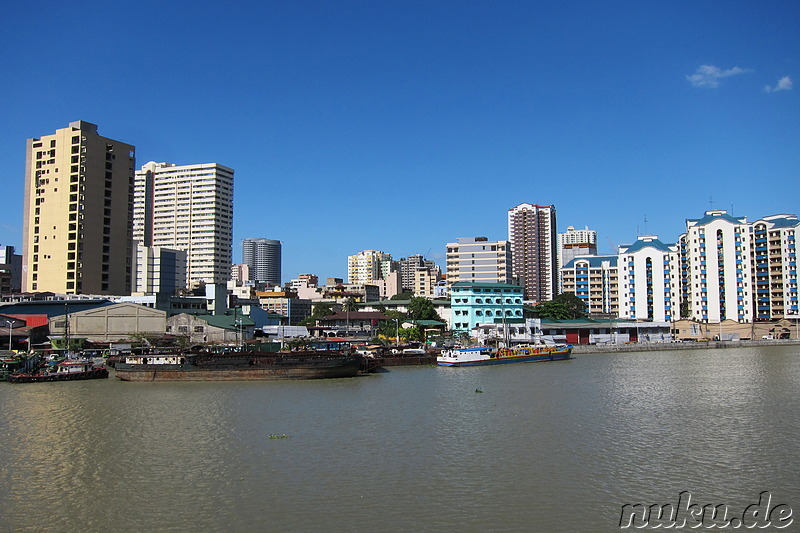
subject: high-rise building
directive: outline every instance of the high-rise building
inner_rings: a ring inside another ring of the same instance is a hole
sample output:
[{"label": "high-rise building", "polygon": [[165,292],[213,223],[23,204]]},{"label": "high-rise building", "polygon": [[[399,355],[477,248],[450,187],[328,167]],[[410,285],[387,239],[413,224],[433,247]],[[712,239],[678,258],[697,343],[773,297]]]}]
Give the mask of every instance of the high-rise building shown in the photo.
[{"label": "high-rise building", "polygon": [[133,247],[131,238],[133,181],[135,168],[135,146],[98,135],[96,125],[82,121],[76,121],[50,135],[27,140],[24,197],[23,243],[23,291],[49,291],[67,294],[92,294],[127,295],[131,292]]},{"label": "high-rise building", "polygon": [[242,241],[243,256],[242,257],[243,263],[249,266],[250,280],[272,286],[281,286],[281,277],[282,245],[281,241],[262,238],[247,238]]},{"label": "high-rise building", "polygon": [[438,272],[433,269],[425,267],[418,267],[414,273],[412,291],[415,296],[431,299],[435,298],[435,292],[439,278]]},{"label": "high-rise building", "polygon": [[576,257],[565,264],[561,269],[561,275],[563,286],[563,292],[573,294],[582,299],[586,306],[586,310],[589,317],[619,317],[618,255],[588,256],[584,255]]},{"label": "high-rise building", "polygon": [[800,223],[796,215],[779,214],[765,217],[752,223],[753,229],[751,247],[754,255],[751,266],[755,288],[754,303],[756,320],[773,320],[788,318],[796,320],[800,317],[798,311],[797,239],[800,228]]},{"label": "high-rise building", "polygon": [[136,251],[136,278],[133,292],[148,294],[157,294],[174,295],[180,290],[186,287],[186,251],[144,245],[137,242]]},{"label": "high-rise building", "polygon": [[527,203],[523,203],[508,210],[508,239],[511,250],[514,277],[524,288],[524,296],[527,301],[539,302],[551,300],[557,294],[558,286],[556,212],[554,205],[543,206]]},{"label": "high-rise building", "polygon": [[701,322],[718,323],[724,320],[733,320],[739,322],[751,322],[753,318],[753,305],[754,297],[751,247],[760,243],[751,243],[751,226],[744,217],[733,217],[723,210],[706,211],[702,219],[686,219],[687,232],[680,236],[681,281],[682,301],[686,304],[687,317]]},{"label": "high-rise building", "polygon": [[680,256],[677,244],[665,244],[655,236],[640,236],[634,244],[620,246],[618,260],[620,292],[619,316],[623,318],[661,322],[667,322],[680,318]]},{"label": "high-rise building", "polygon": [[365,250],[353,256],[348,256],[348,279],[349,283],[368,283],[375,280],[386,279],[392,270],[392,259],[391,255],[377,250]]},{"label": "high-rise building", "polygon": [[229,280],[232,261],[233,190],[234,170],[215,163],[177,166],[170,163],[149,162],[136,172],[134,194],[133,238],[147,246],[156,246],[184,250],[187,254],[187,283],[191,288],[201,284],[219,283],[224,284]]},{"label": "high-rise building", "polygon": [[434,261],[425,259],[423,255],[417,254],[413,254],[396,262],[400,277],[402,289],[409,292],[416,292],[414,288],[415,284],[416,273],[418,269],[423,268],[438,274],[439,268]]},{"label": "high-rise building", "polygon": [[512,283],[511,256],[510,247],[508,241],[490,241],[485,237],[476,237],[474,238],[458,238],[456,243],[447,243],[446,268],[446,277],[450,286],[458,282],[485,283]]},{"label": "high-rise building", "polygon": [[231,268],[231,277],[230,281],[242,282],[251,280],[250,271],[250,267],[246,264],[234,264]]},{"label": "high-rise building", "polygon": [[582,230],[577,230],[572,226],[568,226],[566,232],[557,234],[558,263],[557,267],[559,270],[577,256],[597,255],[597,232],[586,227]]},{"label": "high-rise building", "polygon": [[19,293],[21,290],[22,256],[15,253],[14,246],[5,245],[7,246],[0,245],[0,294]]}]

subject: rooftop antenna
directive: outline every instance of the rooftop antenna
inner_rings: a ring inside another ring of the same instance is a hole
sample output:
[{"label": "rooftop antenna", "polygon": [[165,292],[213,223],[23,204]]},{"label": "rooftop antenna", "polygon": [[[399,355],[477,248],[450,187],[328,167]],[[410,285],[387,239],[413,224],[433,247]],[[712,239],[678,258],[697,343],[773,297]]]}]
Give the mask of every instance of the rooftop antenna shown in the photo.
[{"label": "rooftop antenna", "polygon": [[713,196],[710,196],[709,198],[710,210],[713,210]]},{"label": "rooftop antenna", "polygon": [[647,234],[647,217],[645,213],[644,218],[644,234]]}]

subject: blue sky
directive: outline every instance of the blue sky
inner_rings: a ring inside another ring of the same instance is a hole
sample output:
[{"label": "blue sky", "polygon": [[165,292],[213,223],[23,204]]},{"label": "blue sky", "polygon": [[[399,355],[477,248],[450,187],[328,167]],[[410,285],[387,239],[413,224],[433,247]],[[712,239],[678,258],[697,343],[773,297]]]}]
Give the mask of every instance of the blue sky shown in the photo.
[{"label": "blue sky", "polygon": [[797,213],[800,184],[800,86],[800,3],[793,1],[500,1],[156,2],[47,2],[6,4],[0,28],[2,120],[0,147],[5,206],[0,217],[0,243],[21,247],[24,139],[49,134],[77,119],[99,124],[99,134],[136,145],[138,167],[151,160],[181,164],[215,162],[235,168],[234,260],[240,260],[242,238],[261,237],[283,240],[283,280],[304,272],[346,278],[346,257],[365,249],[380,249],[398,258],[419,252],[444,264],[445,245],[459,237],[507,238],[507,209],[524,202],[556,206],[560,232],[570,225],[597,229],[601,254],[648,232],[672,243],[685,228],[685,218],[698,218],[712,206],[752,220],[774,213]]}]

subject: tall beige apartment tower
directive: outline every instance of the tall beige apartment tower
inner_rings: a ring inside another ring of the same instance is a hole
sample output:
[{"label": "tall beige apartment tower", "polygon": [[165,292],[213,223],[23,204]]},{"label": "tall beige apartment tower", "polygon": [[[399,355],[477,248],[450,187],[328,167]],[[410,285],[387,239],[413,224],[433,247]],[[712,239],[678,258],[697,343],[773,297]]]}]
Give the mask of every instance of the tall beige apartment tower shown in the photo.
[{"label": "tall beige apartment tower", "polygon": [[558,282],[556,212],[554,205],[543,206],[527,203],[523,203],[508,210],[508,233],[511,250],[514,277],[524,288],[524,297],[526,301],[540,302],[552,300],[558,290]]},{"label": "tall beige apartment tower", "polygon": [[185,251],[187,266],[186,281],[191,288],[200,284],[226,283],[231,277],[232,254],[234,170],[216,163],[179,165],[163,162],[149,162],[135,172],[133,234],[134,239],[145,246],[163,247]]},{"label": "tall beige apartment tower", "polygon": [[27,140],[24,197],[23,243],[23,291],[48,291],[67,294],[129,295],[131,290],[132,268],[132,198],[135,167],[135,148],[131,145],[100,136],[96,125],[82,121],[76,121],[50,135]]}]

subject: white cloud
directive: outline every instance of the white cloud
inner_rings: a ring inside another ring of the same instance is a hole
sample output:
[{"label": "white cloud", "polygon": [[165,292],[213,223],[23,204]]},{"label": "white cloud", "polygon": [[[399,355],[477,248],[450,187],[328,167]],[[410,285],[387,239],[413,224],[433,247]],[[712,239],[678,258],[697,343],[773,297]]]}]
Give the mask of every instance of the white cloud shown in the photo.
[{"label": "white cloud", "polygon": [[720,79],[728,77],[748,73],[752,70],[738,67],[723,70],[718,67],[709,65],[700,65],[694,74],[686,76],[687,80],[695,87],[710,88],[717,88],[720,83]]},{"label": "white cloud", "polygon": [[778,81],[774,87],[770,86],[766,86],[764,89],[767,93],[787,90],[791,90],[793,86],[793,82],[789,76],[785,76],[778,80]]}]

